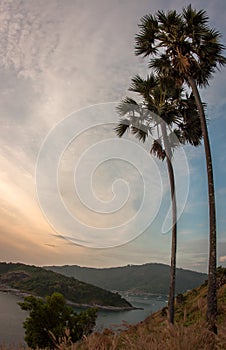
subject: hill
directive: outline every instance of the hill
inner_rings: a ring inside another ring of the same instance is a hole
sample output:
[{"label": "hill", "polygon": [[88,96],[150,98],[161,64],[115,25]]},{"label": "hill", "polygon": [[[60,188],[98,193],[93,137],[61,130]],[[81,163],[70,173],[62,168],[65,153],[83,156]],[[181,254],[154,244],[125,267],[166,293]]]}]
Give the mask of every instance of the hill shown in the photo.
[{"label": "hill", "polygon": [[119,294],[110,292],[98,287],[80,281],[72,277],[66,277],[61,274],[50,271],[40,267],[32,266],[19,263],[8,263],[0,262],[0,284],[2,290],[9,288],[17,289],[19,291],[43,297],[50,295],[54,292],[59,292],[63,294],[66,299],[76,304],[97,305],[104,307],[115,308],[132,308],[131,304],[121,297]]},{"label": "hill", "polygon": [[140,323],[136,325],[126,327],[122,324],[122,331],[115,333],[107,329],[102,333],[95,333],[86,338],[77,347],[76,344],[70,349],[75,350],[99,350],[103,349],[114,350],[119,349],[123,350],[127,349],[134,350],[140,349],[167,350],[199,350],[204,349],[208,350],[221,349],[226,349],[226,337],[225,333],[226,317],[226,269],[218,268],[218,314],[217,318],[218,336],[209,331],[205,321],[206,309],[207,283],[182,295],[176,300],[175,313],[175,326],[169,325],[167,321],[167,313],[165,308],[153,314]]},{"label": "hill", "polygon": [[[110,290],[125,291],[133,293],[145,293],[168,294],[170,270],[170,266],[162,264],[152,263],[140,265],[128,265],[123,267],[107,268],[100,268],[102,269],[82,267],[76,265],[68,266],[70,265],[60,266],[49,266],[44,268],[67,276],[74,277],[84,282],[92,284],[102,288]],[[176,293],[181,293],[194,288],[203,283],[207,279],[207,275],[202,273],[181,269],[176,269]]]}]

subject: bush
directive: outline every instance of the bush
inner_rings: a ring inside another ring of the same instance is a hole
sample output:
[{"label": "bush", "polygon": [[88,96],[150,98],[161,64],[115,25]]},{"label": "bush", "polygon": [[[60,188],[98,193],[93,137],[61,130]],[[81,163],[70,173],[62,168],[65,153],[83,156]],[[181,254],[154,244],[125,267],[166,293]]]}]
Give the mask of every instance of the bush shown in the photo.
[{"label": "bush", "polygon": [[46,297],[46,300],[45,300],[31,296],[25,297],[23,302],[18,303],[22,309],[28,311],[29,315],[24,322],[25,334],[25,341],[27,342],[28,346],[34,349],[38,347],[41,348],[47,348],[54,349],[66,335],[68,342],[75,342],[83,337],[83,335],[87,335],[92,332],[93,326],[94,328],[97,314],[97,309],[89,309],[76,314],[73,309],[66,304],[66,301],[62,294],[58,293],[54,293],[50,296]]}]

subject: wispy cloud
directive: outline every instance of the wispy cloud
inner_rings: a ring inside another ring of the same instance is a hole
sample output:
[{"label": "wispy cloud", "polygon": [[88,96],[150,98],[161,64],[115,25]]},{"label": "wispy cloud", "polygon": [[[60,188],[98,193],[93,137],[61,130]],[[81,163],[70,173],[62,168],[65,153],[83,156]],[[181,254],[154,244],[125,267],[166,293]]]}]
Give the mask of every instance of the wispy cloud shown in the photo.
[{"label": "wispy cloud", "polygon": [[[134,56],[134,36],[138,29],[137,24],[142,16],[149,12],[153,13],[159,9],[181,8],[181,1],[152,1],[151,6],[146,0],[136,1],[111,1],[97,0],[90,2],[69,0],[65,2],[50,0],[46,2],[39,0],[31,2],[2,0],[0,4],[0,72],[1,84],[0,119],[1,123],[0,136],[0,191],[1,235],[0,242],[4,249],[3,259],[40,263],[69,263],[103,265],[120,264],[128,262],[139,263],[157,260],[169,262],[169,246],[170,236],[160,235],[162,222],[155,222],[144,235],[126,246],[106,251],[91,250],[76,246],[56,234],[45,220],[38,205],[35,190],[35,171],[36,159],[41,145],[49,130],[71,112],[95,103],[118,100],[124,97],[132,76],[138,73],[146,74],[147,70],[141,60]],[[123,169],[114,162],[104,169],[98,169],[94,177],[96,195],[103,200],[110,200],[113,194],[111,185],[117,177],[125,175],[127,180],[132,183],[130,201],[121,213],[115,213],[111,218],[94,213],[87,217],[87,212],[73,195],[73,177],[74,163],[86,147],[101,139],[100,135],[109,136],[110,132],[102,129],[101,132],[84,135],[79,144],[74,143],[62,159],[60,178],[60,188],[68,207],[88,223],[104,226],[129,217],[135,213],[140,204],[142,185],[137,181],[138,175],[125,166]],[[192,215],[196,209],[200,217],[199,224],[205,222],[206,217],[200,209],[203,200],[200,196],[198,189],[204,181],[201,173],[196,176],[197,162],[203,161],[203,148],[196,151],[186,148],[186,155],[190,163],[189,175],[192,180],[189,195],[190,200],[185,210]],[[225,102],[224,89],[225,74],[224,70],[203,94],[204,99],[209,101],[210,107],[218,106],[215,111],[221,121]],[[206,241],[204,246],[200,244],[183,247],[179,257],[180,264],[188,266],[200,263],[198,254],[204,254],[206,247]],[[208,0],[205,5],[213,21],[219,24],[220,30],[226,33],[224,17],[225,5],[220,1],[217,7]],[[176,167],[178,190],[178,201],[185,192],[184,177],[187,171],[181,162],[177,162]],[[157,167],[161,168],[164,195],[168,194],[168,180],[165,165],[157,162]],[[165,214],[160,218],[164,221],[169,205],[161,206]],[[151,214],[152,208],[150,204],[141,215]],[[218,192],[224,193],[225,186],[223,184]],[[154,203],[157,198],[153,192],[151,199]],[[189,249],[193,249],[197,252],[189,255]],[[196,225],[191,236],[196,234]],[[191,220],[185,223],[190,227]],[[226,251],[222,250],[222,258]],[[149,174],[151,182],[153,177]]]},{"label": "wispy cloud", "polygon": [[226,262],[226,256],[220,256],[219,261],[222,262]]},{"label": "wispy cloud", "polygon": [[222,196],[226,195],[226,187],[223,187],[218,189],[218,194]]}]

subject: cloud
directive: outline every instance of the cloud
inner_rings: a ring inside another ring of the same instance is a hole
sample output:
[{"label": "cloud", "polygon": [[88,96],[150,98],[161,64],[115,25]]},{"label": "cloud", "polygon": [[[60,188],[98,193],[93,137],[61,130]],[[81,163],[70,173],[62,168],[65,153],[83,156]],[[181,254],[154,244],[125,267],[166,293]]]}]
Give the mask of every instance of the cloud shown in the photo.
[{"label": "cloud", "polygon": [[[17,73],[19,77],[31,78],[34,79],[41,72],[46,69],[49,63],[51,63],[52,55],[57,47],[58,43],[58,36],[55,28],[59,26],[59,12],[60,8],[53,1],[49,1],[45,6],[45,11],[41,11],[39,6],[31,6],[31,4],[25,1],[16,2],[2,1],[1,4],[1,35],[4,39],[1,43],[1,53],[2,65],[7,69],[13,68]],[[52,12],[58,14],[54,18],[48,15]]]},{"label": "cloud", "polygon": [[223,187],[218,189],[218,194],[222,196],[226,195],[226,187]]},{"label": "cloud", "polygon": [[[170,235],[164,237],[159,234],[162,223],[159,217],[154,223],[141,237],[125,247],[104,251],[91,250],[76,246],[58,236],[45,220],[38,205],[35,190],[35,171],[36,159],[41,145],[48,132],[69,113],[99,102],[116,101],[124,97],[132,76],[138,73],[146,75],[147,70],[142,59],[134,56],[134,36],[138,29],[137,24],[142,16],[149,12],[153,13],[161,8],[166,9],[182,8],[181,1],[155,1],[151,3],[145,0],[139,1],[113,1],[98,0],[86,2],[69,0],[65,2],[52,0],[45,2],[41,0],[30,2],[25,0],[15,1],[2,0],[0,4],[0,74],[1,84],[0,119],[1,123],[0,136],[0,181],[1,245],[4,246],[4,259],[19,259],[28,262],[41,263],[62,262],[101,266],[128,262],[139,263],[156,260],[169,261],[170,250],[168,250]],[[127,167],[121,168],[115,161],[104,168],[98,168],[94,175],[96,196],[103,200],[110,200],[112,196],[112,183],[119,177],[124,177],[132,184],[130,200],[122,213],[115,213],[111,219],[106,216],[101,218],[98,214],[90,214],[88,222],[103,226],[129,217],[135,213],[141,202],[141,185],[136,172]],[[109,131],[103,130],[84,135],[79,144],[72,146],[62,159],[60,178],[61,191],[70,209],[76,211],[82,220],[87,220],[87,212],[73,195],[73,169],[74,163],[84,149],[104,136],[110,135]],[[199,151],[186,150],[186,155],[194,161],[189,169],[191,177],[195,179],[190,189],[193,212],[197,209],[200,223],[207,220],[199,210],[200,192],[203,175],[195,175],[197,156],[199,163],[203,156],[201,147]],[[216,114],[222,118],[225,101],[224,88],[225,72],[221,72],[203,94],[204,99],[217,106]],[[209,16],[221,26],[220,30],[225,31],[224,10],[223,2],[214,7],[210,1],[204,5],[210,11]],[[185,247],[185,255],[181,254],[179,260],[182,264],[190,266],[198,260],[198,252],[189,255],[189,249],[196,249],[194,245]],[[183,179],[186,169],[179,161],[176,165],[179,186],[179,195],[184,194]],[[157,166],[161,171],[161,178],[163,182],[163,194],[168,195],[168,179],[164,164],[156,162]],[[164,220],[169,206],[168,202],[161,208],[163,213],[161,219]],[[141,218],[153,210],[150,204],[142,213]],[[156,198],[153,192],[150,200],[155,202]],[[201,242],[198,246],[204,254]],[[196,234],[196,226],[191,236]],[[47,190],[51,195],[51,186]]]}]

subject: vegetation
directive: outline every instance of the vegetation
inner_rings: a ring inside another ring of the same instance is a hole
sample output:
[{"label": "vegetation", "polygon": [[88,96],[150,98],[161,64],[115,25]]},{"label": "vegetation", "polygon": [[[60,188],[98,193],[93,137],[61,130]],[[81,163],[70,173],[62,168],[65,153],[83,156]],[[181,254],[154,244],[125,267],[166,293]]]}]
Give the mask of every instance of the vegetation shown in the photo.
[{"label": "vegetation", "polygon": [[[63,266],[52,266],[47,268],[56,272],[61,273],[67,276],[72,276],[82,281],[93,284],[103,288],[107,288],[111,290],[115,290],[138,293],[145,293],[168,294],[169,286],[170,267],[168,265],[153,263],[147,263],[149,264],[137,265],[130,265],[122,267],[108,268],[100,268],[102,269],[82,267],[74,265],[70,266],[67,265]],[[194,288],[203,283],[207,279],[207,275],[205,274],[183,269],[176,269],[176,293],[181,293]]]},{"label": "vegetation", "polygon": [[149,66],[155,70],[158,74],[161,74],[173,76],[178,86],[182,86],[185,82],[191,88],[196,102],[199,113],[205,151],[208,182],[209,206],[209,263],[208,286],[207,319],[211,329],[216,333],[215,321],[217,313],[216,280],[216,224],[214,184],[212,163],[210,146],[204,110],[198,88],[208,85],[209,80],[217,68],[226,64],[226,58],[222,55],[224,47],[220,42],[220,33],[208,25],[209,18],[204,10],[197,11],[190,6],[183,9],[182,14],[178,14],[175,10],[165,13],[159,10],[155,16],[149,15],[144,16],[141,20],[140,31],[136,38],[136,54],[146,57],[150,57],[150,61]]},{"label": "vegetation", "polygon": [[[69,332],[65,330],[65,336],[61,339],[61,343],[54,348],[61,350],[135,350],[221,350],[226,349],[226,337],[225,333],[226,315],[226,268],[218,268],[218,275],[217,279],[218,291],[218,314],[216,319],[218,330],[218,336],[207,329],[205,319],[207,304],[207,298],[208,288],[206,283],[199,287],[177,297],[175,308],[175,325],[170,325],[167,320],[167,307],[153,314],[140,323],[136,325],[131,326],[123,324],[121,332],[115,333],[106,328],[102,333],[93,333],[87,336],[83,337],[81,341],[74,343],[67,339]],[[13,348],[8,349],[3,345],[0,350],[13,350]]]},{"label": "vegetation", "polygon": [[[219,306],[217,319],[218,335],[216,335],[207,328],[205,318],[207,303],[207,299],[208,287],[206,282],[203,285],[184,294],[179,296],[176,301],[175,310],[175,322],[174,326],[168,323],[167,316],[167,307],[153,314],[142,322],[134,326],[127,326],[127,330],[123,330],[119,335],[107,330],[100,334],[93,333],[79,344],[74,344],[70,350],[125,350],[129,349],[134,350],[163,350],[198,350],[202,349],[209,350],[226,349],[226,343],[225,329],[226,319],[226,284],[219,286],[218,293],[218,302]],[[226,269],[219,268],[218,273],[218,285],[223,281],[222,276],[226,277]]]},{"label": "vegetation", "polygon": [[177,231],[177,211],[174,168],[172,163],[173,151],[180,143],[188,142],[196,146],[200,145],[202,136],[199,118],[196,106],[192,95],[189,97],[184,95],[182,89],[175,86],[174,79],[168,76],[151,74],[145,79],[137,75],[133,78],[129,91],[138,93],[142,100],[140,104],[128,97],[123,100],[116,109],[121,117],[118,125],[115,129],[118,136],[122,137],[126,131],[130,130],[136,136],[144,142],[150,134],[154,140],[151,149],[151,153],[155,155],[162,161],[166,159],[171,195],[172,217],[172,234],[171,257],[170,283],[168,303],[169,303],[169,319],[172,324],[174,321],[174,308],[176,269]]},{"label": "vegetation", "polygon": [[79,281],[74,278],[70,278],[54,272],[52,271],[48,271],[44,268],[17,263],[0,263],[0,284],[17,289],[22,292],[24,292],[38,296],[45,297],[55,292],[59,292],[69,301],[79,304],[87,304],[92,306],[101,305],[99,306],[118,307],[127,308],[131,307],[131,304],[121,297],[119,294],[110,292],[98,287]]},{"label": "vegetation", "polygon": [[46,297],[45,301],[42,299],[31,296],[24,297],[24,302],[19,303],[22,309],[28,311],[29,315],[24,322],[25,334],[25,340],[30,348],[36,349],[37,347],[54,349],[61,343],[63,338],[67,342],[75,342],[79,340],[84,336],[90,334],[95,324],[97,310],[93,309],[86,310],[76,314],[71,307],[67,306],[66,301],[62,294],[58,293],[54,293],[50,296]]}]

